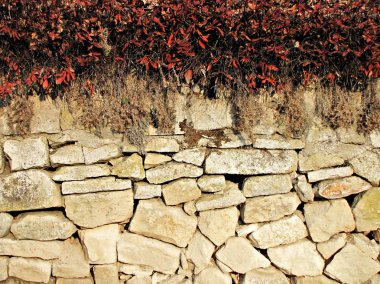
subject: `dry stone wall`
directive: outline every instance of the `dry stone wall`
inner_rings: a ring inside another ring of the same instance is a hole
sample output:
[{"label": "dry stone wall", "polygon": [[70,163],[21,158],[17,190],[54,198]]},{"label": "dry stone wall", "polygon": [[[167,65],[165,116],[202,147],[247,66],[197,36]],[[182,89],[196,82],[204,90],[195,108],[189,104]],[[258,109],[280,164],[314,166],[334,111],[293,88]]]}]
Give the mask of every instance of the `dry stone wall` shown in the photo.
[{"label": "dry stone wall", "polygon": [[[197,147],[189,148],[183,135],[148,137],[144,149],[139,149],[127,142],[124,136],[116,134],[98,135],[79,129],[65,129],[61,116],[54,118],[54,106],[44,108],[50,111],[35,112],[30,135],[18,136],[9,132],[10,127],[0,127],[2,145],[0,153],[0,283],[105,283],[109,284],[130,283],[196,283],[200,284],[257,283],[380,283],[379,243],[380,237],[380,133],[375,131],[368,137],[352,132],[311,126],[304,137],[293,139],[285,138],[272,132],[250,137],[225,130],[226,139],[217,143],[208,137],[202,137]],[[207,129],[213,128],[214,120],[195,123]],[[218,113],[214,116],[219,120],[223,115]],[[262,127],[260,131],[273,128]]]}]

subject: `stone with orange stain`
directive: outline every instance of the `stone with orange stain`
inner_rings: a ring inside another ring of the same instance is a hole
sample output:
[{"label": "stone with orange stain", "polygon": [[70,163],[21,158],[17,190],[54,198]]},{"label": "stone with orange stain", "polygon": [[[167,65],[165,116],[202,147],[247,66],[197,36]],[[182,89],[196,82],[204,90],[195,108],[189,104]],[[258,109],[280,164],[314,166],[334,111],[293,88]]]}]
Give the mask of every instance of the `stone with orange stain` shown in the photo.
[{"label": "stone with orange stain", "polygon": [[356,176],[347,177],[347,178],[328,180],[322,181],[318,183],[318,194],[322,197],[329,199],[336,199],[359,193],[367,190],[371,188],[371,184],[360,178]]}]

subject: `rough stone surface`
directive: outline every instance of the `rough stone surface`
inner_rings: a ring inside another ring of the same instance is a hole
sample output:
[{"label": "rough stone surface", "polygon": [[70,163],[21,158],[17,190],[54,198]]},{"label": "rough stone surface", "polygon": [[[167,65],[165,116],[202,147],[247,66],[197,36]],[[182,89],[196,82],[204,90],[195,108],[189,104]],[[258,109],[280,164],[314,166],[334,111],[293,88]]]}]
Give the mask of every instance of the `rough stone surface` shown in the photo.
[{"label": "rough stone surface", "polygon": [[4,171],[5,167],[5,159],[2,147],[0,145],[0,173],[1,175]]},{"label": "rough stone surface", "polygon": [[336,234],[340,232],[352,232],[355,228],[355,221],[348,203],[345,199],[336,200],[315,202],[309,204],[305,204],[304,209],[304,213],[309,232],[313,241],[318,242],[322,242],[326,241]]},{"label": "rough stone surface", "polygon": [[215,249],[215,247],[212,242],[203,235],[198,231],[196,231],[196,232],[193,236],[187,248],[186,253],[187,258],[195,265],[197,269],[202,270],[208,266],[210,262]]},{"label": "rough stone surface", "polygon": [[173,180],[185,177],[200,177],[203,173],[203,169],[190,164],[173,162],[169,162],[169,163],[155,167],[146,171],[146,177],[149,182],[155,184],[159,184],[167,182]]},{"label": "rough stone surface", "polygon": [[94,178],[99,177],[106,176],[110,175],[110,168],[106,165],[99,164],[97,165],[88,165],[70,166],[60,167],[53,173],[52,178],[55,181],[62,181],[83,180],[89,178]]},{"label": "rough stone surface", "polygon": [[49,211],[47,212],[37,212],[23,213],[17,216],[14,220],[11,229],[12,234],[18,239],[28,239],[46,241],[50,240],[63,239],[67,239],[78,230],[73,223],[64,216],[62,212],[58,211]]},{"label": "rough stone surface", "polygon": [[297,195],[298,194],[294,192],[290,192],[285,194],[280,194],[268,196],[264,196],[252,198],[248,198],[242,207],[241,212],[244,223],[253,223],[271,221],[277,220],[282,218],[287,215],[293,214],[301,202]]},{"label": "rough stone surface", "polygon": [[11,215],[7,213],[0,213],[0,238],[1,238],[7,235],[10,231],[11,226],[13,219],[12,215]]},{"label": "rough stone surface", "polygon": [[316,182],[321,180],[332,179],[351,176],[353,173],[353,171],[351,167],[340,167],[336,168],[322,169],[310,172],[307,173],[309,183],[310,182]]},{"label": "rough stone surface", "polygon": [[30,123],[30,133],[58,133],[61,131],[60,122],[60,116],[61,112],[59,108],[51,101],[47,100],[43,101],[39,101],[39,99],[35,99],[33,105],[33,114]]},{"label": "rough stone surface", "polygon": [[47,172],[39,170],[29,170],[25,171],[16,172],[0,178],[0,211],[18,211],[47,208],[56,207],[61,207],[63,203],[62,197],[58,185],[51,180]]},{"label": "rough stone surface", "polygon": [[178,152],[179,150],[179,145],[177,140],[172,138],[164,138],[158,137],[156,138],[151,139],[153,140],[148,141],[145,147],[145,151],[148,152],[169,153],[174,152]]},{"label": "rough stone surface", "polygon": [[205,166],[205,172],[209,174],[240,174],[244,175],[267,174],[276,174],[289,173],[297,170],[297,162],[298,160],[296,151],[291,150],[286,151],[276,150],[267,150],[269,151],[254,149],[228,149],[224,150],[213,151],[206,159]]},{"label": "rough stone surface", "polygon": [[168,207],[159,199],[140,200],[133,218],[129,226],[129,231],[146,236],[174,244],[180,247],[186,247],[195,231],[196,230],[197,222],[196,218],[188,215],[180,207]]},{"label": "rough stone surface", "polygon": [[318,194],[323,197],[329,199],[335,199],[345,197],[354,194],[356,194],[367,190],[372,187],[369,183],[358,177],[352,176],[353,177],[348,177],[340,179],[335,179],[322,181],[318,183]]},{"label": "rough stone surface", "polygon": [[371,151],[368,151],[350,161],[350,163],[353,168],[355,173],[369,181],[372,185],[377,186],[379,186],[380,182],[380,155],[376,153]]},{"label": "rough stone surface", "polygon": [[380,251],[380,245],[376,243],[376,241],[375,240],[371,240],[364,235],[362,234],[350,234],[347,239],[348,243],[350,243],[354,245],[358,248],[364,253],[373,259],[377,259],[379,255]]},{"label": "rough stone surface", "polygon": [[205,211],[200,212],[199,215],[198,226],[201,232],[217,246],[221,245],[230,237],[235,235],[235,230],[238,220],[239,216],[239,212],[236,207],[231,207],[222,209]]},{"label": "rough stone surface", "polygon": [[268,175],[264,176],[256,176],[250,177],[245,179],[243,185],[243,194],[247,197],[251,197],[276,194],[285,193],[289,192],[292,188],[292,184],[290,175]]},{"label": "rough stone surface", "polygon": [[343,165],[346,161],[344,159],[338,156],[333,154],[323,153],[324,152],[319,153],[307,154],[303,151],[299,154],[299,168],[301,172],[304,172],[318,170],[323,168],[327,168],[337,166]]},{"label": "rough stone surface", "polygon": [[78,239],[71,238],[64,241],[62,253],[61,253],[60,257],[52,262],[52,275],[56,277],[60,277],[67,278],[76,277],[81,278],[90,276],[90,266],[88,260],[85,255],[83,251],[82,247]]},{"label": "rough stone surface", "polygon": [[93,193],[64,196],[65,202],[65,209],[67,217],[73,221],[77,225],[82,227],[91,228],[111,223],[121,222],[122,223],[127,222],[133,216],[133,194],[132,190],[125,190],[127,191],[122,191],[98,193]]},{"label": "rough stone surface", "polygon": [[9,258],[7,257],[0,257],[0,281],[6,280],[8,277],[8,268]]},{"label": "rough stone surface", "polygon": [[173,245],[142,236],[125,232],[121,236],[117,244],[118,257],[118,261],[125,263],[131,264],[148,266],[157,271],[164,273],[174,274],[174,272],[178,269],[181,250]]},{"label": "rough stone surface", "polygon": [[236,233],[238,236],[242,236],[246,237],[247,236],[251,233],[255,231],[259,228],[260,228],[261,224],[249,224],[247,225],[238,225],[236,228]]},{"label": "rough stone surface", "polygon": [[91,277],[87,278],[59,278],[56,280],[56,284],[93,284],[94,282],[93,278]]},{"label": "rough stone surface", "polygon": [[116,158],[121,157],[122,155],[121,147],[115,144],[109,144],[99,147],[101,148],[97,148],[83,147],[83,152],[86,164],[94,164],[96,163],[105,161]]},{"label": "rough stone surface", "polygon": [[351,128],[338,128],[337,130],[337,134],[340,141],[340,142],[344,143],[353,144],[365,144],[366,142],[366,138],[363,134],[359,134],[354,127],[349,127]]},{"label": "rough stone surface", "polygon": [[323,242],[317,243],[317,249],[322,256],[326,259],[328,259],[332,256],[340,249],[345,246],[345,245],[347,241],[347,234],[343,233],[342,233],[335,235],[327,241]]},{"label": "rough stone surface", "polygon": [[83,164],[84,162],[84,157],[82,147],[77,145],[67,145],[56,150],[56,152],[50,155],[51,162],[53,166],[64,165]]},{"label": "rough stone surface", "polygon": [[303,239],[294,243],[280,246],[272,248],[269,248],[267,252],[269,257],[273,264],[282,269],[286,273],[298,276],[317,276],[322,274],[324,267],[324,261],[317,251],[316,249],[316,245],[307,239]]},{"label": "rough stone surface", "polygon": [[234,271],[238,273],[244,274],[251,270],[256,268],[267,267],[270,265],[270,261],[254,248],[246,238],[240,237],[234,237],[227,240],[226,244],[218,250],[216,254],[216,258],[223,263],[229,267]]},{"label": "rough stone surface", "polygon": [[294,283],[297,284],[337,284],[340,282],[337,282],[323,275],[319,275],[321,276],[313,276],[295,277],[294,279]]},{"label": "rough stone surface", "polygon": [[380,228],[380,187],[372,188],[366,192],[356,197],[354,202],[353,209],[353,213],[355,218],[357,231],[366,231],[375,230]]},{"label": "rough stone surface", "polygon": [[202,192],[212,193],[224,190],[226,187],[226,183],[224,175],[202,175],[197,181],[198,185]]},{"label": "rough stone surface", "polygon": [[81,181],[70,181],[62,183],[62,194],[70,194],[87,193],[96,192],[117,191],[126,190],[132,188],[132,184],[130,180],[120,179],[115,179],[115,177],[99,177],[101,178],[88,179]]},{"label": "rough stone surface", "polygon": [[187,178],[182,178],[169,183],[162,186],[162,192],[164,200],[166,205],[176,205],[197,199],[201,196],[201,192],[199,188],[195,179]]},{"label": "rough stone surface", "polygon": [[111,174],[122,178],[129,178],[133,180],[133,181],[137,181],[141,180],[145,178],[145,173],[143,165],[143,161],[142,157],[137,154],[133,154],[130,156],[122,159],[122,161],[116,164],[112,169]]},{"label": "rough stone surface", "polygon": [[154,185],[144,182],[136,182],[134,185],[134,198],[137,199],[148,199],[161,196],[161,185]]},{"label": "rough stone surface", "polygon": [[48,260],[51,259],[55,259],[59,258],[63,248],[63,242],[57,241],[52,241],[46,242],[30,240],[15,240],[6,238],[2,238],[0,241],[0,255],[12,256],[29,257],[34,257]]},{"label": "rough stone surface", "polygon": [[237,205],[245,202],[247,200],[246,199],[239,189],[232,188],[228,188],[222,193],[224,194],[207,194],[202,195],[202,197],[196,201],[196,205],[197,211],[203,211],[213,209],[224,208]]},{"label": "rough stone surface", "polygon": [[301,175],[297,177],[297,182],[294,186],[295,190],[297,193],[301,201],[306,202],[312,202],[314,199],[314,192],[312,186],[307,181],[306,176],[302,175]]},{"label": "rough stone surface", "polygon": [[192,164],[197,166],[201,166],[202,165],[206,155],[206,148],[197,148],[195,149],[187,149],[177,153],[173,156],[173,160],[178,162],[182,162]]},{"label": "rough stone surface", "polygon": [[172,160],[173,159],[169,156],[156,153],[147,153],[145,157],[144,164],[144,168],[147,169],[154,167],[158,165],[166,163]]},{"label": "rough stone surface", "polygon": [[119,284],[118,269],[117,265],[98,265],[93,267],[93,269],[95,281],[96,284]]},{"label": "rough stone surface", "polygon": [[51,262],[39,259],[12,257],[9,261],[9,276],[17,277],[18,278],[27,281],[44,283],[48,283],[50,279],[51,269]]},{"label": "rough stone surface", "polygon": [[370,132],[370,139],[371,143],[374,148],[380,148],[380,131],[375,131],[377,130]]},{"label": "rough stone surface", "polygon": [[9,159],[10,165],[12,171],[22,170],[34,168],[44,168],[50,166],[49,154],[49,150],[47,140],[43,136],[38,138],[28,138],[21,141],[13,140],[8,140],[4,142],[4,152]]},{"label": "rough stone surface", "polygon": [[362,283],[370,279],[374,275],[380,271],[380,264],[368,256],[355,246],[351,244],[347,244],[340,252],[336,254],[331,262],[326,266],[325,273],[329,276],[335,279],[349,284],[354,283]]},{"label": "rough stone surface", "polygon": [[270,267],[262,268],[258,268],[251,270],[244,275],[241,284],[288,284],[290,283],[284,273],[277,269],[272,266],[268,266]]},{"label": "rough stone surface", "polygon": [[82,230],[79,231],[79,236],[83,244],[90,263],[93,264],[109,264],[113,263],[117,261],[117,255],[116,246],[119,236],[119,226],[116,224],[107,225],[92,229]]},{"label": "rough stone surface", "polygon": [[232,284],[232,280],[229,274],[223,272],[215,266],[209,266],[200,272],[199,274],[195,276],[194,280],[194,284],[216,284],[214,283],[223,284]]},{"label": "rough stone surface", "polygon": [[274,137],[268,138],[262,137],[258,137],[254,139],[253,140],[252,145],[254,148],[269,149],[289,149],[287,150],[296,149],[301,149],[305,147],[305,142],[299,139],[285,139],[282,137]]},{"label": "rough stone surface", "polygon": [[151,267],[142,265],[124,264],[123,264],[119,267],[119,271],[125,274],[141,276],[149,276],[153,274],[153,270]]},{"label": "rough stone surface", "polygon": [[[248,236],[256,248],[264,249],[274,247],[284,244],[289,244],[297,241],[303,238],[307,237],[308,233],[306,227],[300,218],[294,215],[275,221],[265,224]],[[270,236],[270,238],[267,237]]]}]

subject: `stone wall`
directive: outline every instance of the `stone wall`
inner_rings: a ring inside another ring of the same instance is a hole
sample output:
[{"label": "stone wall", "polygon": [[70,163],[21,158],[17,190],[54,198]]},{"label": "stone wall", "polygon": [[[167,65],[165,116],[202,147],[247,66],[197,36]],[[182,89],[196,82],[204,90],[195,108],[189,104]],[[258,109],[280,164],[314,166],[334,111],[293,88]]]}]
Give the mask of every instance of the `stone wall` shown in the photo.
[{"label": "stone wall", "polygon": [[104,131],[98,135],[76,128],[65,110],[49,102],[36,102],[29,135],[16,135],[0,114],[1,149],[0,159],[0,283],[164,283],[329,283],[380,283],[379,245],[380,235],[380,131],[365,137],[350,129],[331,130],[312,123],[303,137],[290,139],[280,135],[269,119],[254,127],[256,135],[238,134],[231,130],[231,116],[226,104],[206,101],[197,104],[198,116],[191,111],[184,112],[179,108],[177,118],[191,119],[193,125],[199,129],[223,128],[224,137],[216,139],[204,134],[194,147],[190,147],[185,136],[179,132],[172,136],[147,135],[144,149],[138,149],[127,141],[124,135]]}]

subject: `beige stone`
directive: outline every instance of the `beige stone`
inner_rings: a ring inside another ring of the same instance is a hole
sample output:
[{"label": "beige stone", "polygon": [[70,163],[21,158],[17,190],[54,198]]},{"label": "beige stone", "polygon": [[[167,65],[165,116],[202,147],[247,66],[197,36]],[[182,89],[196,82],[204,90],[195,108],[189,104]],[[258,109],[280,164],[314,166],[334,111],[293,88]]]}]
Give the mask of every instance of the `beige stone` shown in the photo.
[{"label": "beige stone", "polygon": [[332,129],[327,127],[323,127],[319,125],[313,125],[307,129],[306,136],[306,142],[311,143],[315,143],[328,142],[335,141],[337,140],[337,136],[336,132]]},{"label": "beige stone", "polygon": [[380,282],[380,274],[375,274],[374,276],[369,279],[366,283],[367,284],[379,284]]},{"label": "beige stone", "polygon": [[294,283],[297,284],[337,284],[340,282],[337,282],[323,275],[318,275],[320,276],[313,276],[295,277],[294,279]]},{"label": "beige stone", "polygon": [[343,233],[342,233],[335,235],[327,241],[323,242],[317,243],[317,249],[322,256],[326,259],[328,259],[332,256],[340,249],[345,246],[345,245],[347,241],[347,234]]},{"label": "beige stone", "polygon": [[[258,229],[249,235],[249,238],[255,247],[262,249],[270,248],[275,247],[280,245],[289,244],[297,241],[308,236],[307,228],[299,217],[295,215],[293,215],[279,220],[264,224]],[[270,238],[267,237],[270,236]]]},{"label": "beige stone", "polygon": [[176,207],[166,206],[160,199],[151,199],[147,200],[141,200],[131,221],[129,227],[129,231],[146,236],[174,244],[180,247],[186,247],[190,240],[196,229],[197,223],[196,217],[187,215],[180,207]]},{"label": "beige stone", "polygon": [[96,284],[119,284],[118,269],[117,265],[113,264],[111,265],[95,265],[93,269],[95,281]]},{"label": "beige stone", "polygon": [[131,277],[128,281],[128,284],[150,284],[152,283],[151,278],[152,277],[146,276],[135,276]]},{"label": "beige stone", "polygon": [[263,136],[265,137],[257,137],[253,139],[253,143],[252,144],[253,148],[266,149],[285,149],[289,150],[294,149],[301,149],[305,147],[305,142],[299,139],[286,139],[281,136],[273,136],[267,137]]},{"label": "beige stone", "polygon": [[0,146],[0,173],[1,175],[4,171],[5,167],[5,159],[3,151],[3,148],[4,147]]},{"label": "beige stone", "polygon": [[242,207],[241,212],[242,218],[245,223],[253,223],[271,221],[277,220],[283,218],[284,216],[293,214],[297,208],[301,204],[300,200],[295,192],[291,192],[284,194],[279,194],[267,196],[263,196],[251,198],[248,198]]},{"label": "beige stone", "polygon": [[337,166],[343,165],[346,161],[344,159],[336,155],[322,152],[310,154],[309,155],[303,152],[302,150],[299,156],[299,171],[304,172],[318,170],[323,168],[327,168]]},{"label": "beige stone", "polygon": [[203,164],[206,154],[206,148],[196,148],[194,149],[187,149],[177,153],[173,156],[173,160],[178,162],[182,162],[192,164],[197,166],[201,166]]},{"label": "beige stone", "polygon": [[162,192],[164,200],[166,205],[176,205],[197,199],[201,196],[201,192],[199,188],[195,179],[187,178],[183,178],[171,182],[162,186]]},{"label": "beige stone", "polygon": [[52,275],[56,277],[70,278],[75,277],[81,278],[90,276],[90,267],[89,262],[85,255],[79,240],[74,238],[71,238],[64,241],[62,253],[61,253],[60,257],[52,262]]},{"label": "beige stone", "polygon": [[380,148],[380,132],[379,130],[375,130],[370,133],[370,139],[371,143],[374,148]]},{"label": "beige stone", "polygon": [[8,267],[9,259],[10,258],[1,256],[0,259],[0,281],[6,280],[8,277]]},{"label": "beige stone", "polygon": [[57,149],[54,153],[50,155],[51,162],[53,166],[65,165],[82,164],[84,163],[84,157],[82,147],[77,145],[68,145]]},{"label": "beige stone", "polygon": [[196,232],[193,236],[187,248],[186,253],[187,258],[195,265],[197,269],[202,270],[208,266],[210,262],[215,249],[215,247],[212,242],[203,235],[198,231],[196,231]]},{"label": "beige stone", "polygon": [[208,174],[239,174],[244,175],[267,174],[278,174],[289,173],[297,169],[297,162],[298,160],[296,151],[290,150],[283,151],[279,150],[267,150],[269,151],[254,149],[227,149],[225,150],[218,150],[211,152],[209,156],[206,158],[205,167],[205,172]]},{"label": "beige stone", "polygon": [[12,234],[18,239],[28,239],[45,241],[59,239],[67,239],[78,230],[73,223],[63,215],[63,213],[59,211],[49,211],[45,212],[41,211],[42,212],[37,212],[23,213],[17,216],[14,220],[11,229]]},{"label": "beige stone", "polygon": [[235,207],[230,207],[228,208],[205,211],[200,212],[199,215],[198,226],[201,232],[217,246],[221,245],[230,237],[235,235],[235,228],[236,228],[239,216],[239,210]]},{"label": "beige stone", "polygon": [[209,266],[203,270],[197,275],[194,278],[194,284],[216,284],[214,283],[223,284],[232,284],[232,280],[229,274],[228,273],[224,273],[221,271],[215,266]]},{"label": "beige stone", "polygon": [[89,178],[94,178],[99,177],[106,176],[110,175],[110,168],[106,165],[99,164],[97,165],[88,165],[70,166],[60,167],[53,173],[52,178],[55,181],[62,181],[83,180]]},{"label": "beige stone", "polygon": [[145,173],[143,165],[143,161],[141,156],[137,154],[132,154],[131,156],[123,158],[121,162],[116,164],[112,169],[111,174],[122,178],[129,178],[133,180],[133,181],[137,181],[141,180],[145,178]]},{"label": "beige stone", "polygon": [[122,179],[115,179],[115,177],[99,177],[101,178],[88,179],[81,181],[71,181],[63,182],[61,188],[62,194],[70,194],[89,193],[98,192],[119,191],[126,190],[132,188],[132,183],[130,180]]},{"label": "beige stone", "polygon": [[326,241],[336,234],[340,232],[352,232],[355,228],[355,221],[348,203],[345,199],[337,199],[339,200],[324,201],[314,202],[309,204],[305,204],[304,209],[304,213],[306,221],[310,235],[314,242],[322,242]]},{"label": "beige stone", "polygon": [[307,182],[306,176],[302,175],[301,175],[297,177],[297,182],[294,186],[295,190],[297,193],[301,201],[306,202],[312,202],[314,199],[314,191],[310,183]]},{"label": "beige stone", "polygon": [[270,267],[262,268],[258,268],[251,270],[244,275],[242,279],[241,284],[288,284],[290,283],[284,273],[277,269],[272,266],[268,266]]},{"label": "beige stone", "polygon": [[148,199],[161,196],[161,192],[162,190],[161,185],[155,185],[144,182],[135,182],[134,185],[134,199]]},{"label": "beige stone", "polygon": [[355,127],[351,127],[349,128],[338,128],[337,130],[337,134],[340,141],[340,142],[350,144],[364,144],[366,143],[366,139],[364,135],[358,133]]},{"label": "beige stone", "polygon": [[249,225],[243,224],[237,225],[236,230],[236,232],[237,236],[241,236],[246,237],[251,233],[259,229],[261,225],[262,224],[256,223],[252,224],[247,224]]},{"label": "beige stone", "polygon": [[347,239],[348,243],[350,243],[354,245],[358,248],[364,253],[370,257],[375,260],[378,258],[380,251],[380,245],[374,240],[370,240],[369,238],[362,234],[350,234]]},{"label": "beige stone", "polygon": [[99,162],[103,162],[112,159],[117,158],[122,156],[122,154],[121,147],[115,144],[108,144],[97,148],[83,147],[83,152],[86,164],[94,164]]},{"label": "beige stone", "polygon": [[273,248],[269,248],[267,252],[271,262],[285,272],[285,273],[297,276],[317,276],[322,274],[325,265],[324,261],[317,251],[316,245],[307,239],[303,239],[294,243],[278,246]]},{"label": "beige stone", "polygon": [[178,152],[179,150],[179,145],[177,140],[173,138],[166,138],[156,137],[147,142],[145,149],[146,152],[152,152],[165,153]]},{"label": "beige stone", "polygon": [[369,181],[373,186],[379,186],[380,184],[380,155],[376,153],[371,151],[368,151],[350,161],[350,163],[353,168],[355,173]]},{"label": "beige stone", "polygon": [[1,238],[7,235],[10,231],[10,230],[12,223],[13,219],[12,215],[11,215],[7,213],[0,213],[0,238]]},{"label": "beige stone", "polygon": [[249,136],[244,133],[240,133],[236,134],[230,129],[224,129],[220,135],[213,136],[207,137],[203,136],[198,142],[198,147],[204,147],[224,149],[235,148],[240,148],[246,146],[252,145],[252,141],[250,140]]},{"label": "beige stone", "polygon": [[44,259],[46,260],[59,258],[63,248],[63,242],[59,241],[49,241],[41,242],[43,241],[25,240],[15,240],[6,238],[2,238],[0,241],[0,255],[12,256],[27,257],[27,258],[34,257]]},{"label": "beige stone", "polygon": [[202,192],[211,193],[212,193],[224,190],[226,187],[226,183],[224,175],[202,175],[197,181],[197,183]]},{"label": "beige stone", "polygon": [[61,131],[60,122],[60,118],[61,112],[59,107],[54,102],[49,99],[41,101],[36,97],[34,97],[33,102],[33,108],[32,106],[33,114],[30,123],[30,133],[58,133]]},{"label": "beige stone", "polygon": [[195,201],[191,201],[184,203],[183,208],[183,209],[186,213],[187,214],[191,216],[194,216],[197,210],[195,205]]},{"label": "beige stone", "polygon": [[146,171],[146,177],[149,183],[158,184],[164,183],[173,180],[180,178],[187,177],[193,177],[193,178],[201,176],[203,173],[203,169],[190,164],[173,162],[170,162],[150,169]]},{"label": "beige stone", "polygon": [[133,194],[132,190],[127,190],[125,191],[120,191],[96,193],[69,195],[65,196],[65,209],[67,217],[77,225],[82,227],[91,228],[111,223],[127,223],[133,214]]},{"label": "beige stone", "polygon": [[246,199],[239,189],[232,188],[228,188],[221,193],[223,194],[203,194],[201,198],[196,201],[196,205],[197,211],[203,211],[212,209],[227,208],[225,207],[235,206],[245,202]]},{"label": "beige stone", "polygon": [[144,168],[147,169],[154,167],[161,164],[164,164],[172,160],[173,159],[169,156],[161,154],[155,153],[147,153],[145,157],[144,164]]},{"label": "beige stone", "polygon": [[10,165],[12,171],[22,170],[34,168],[44,168],[50,166],[49,154],[49,150],[47,141],[45,137],[39,137],[37,138],[28,138],[21,141],[13,140],[9,140],[5,141],[3,146],[4,152],[9,159]]},{"label": "beige stone", "polygon": [[370,184],[362,179],[356,176],[353,176],[340,179],[325,180],[318,183],[317,187],[318,189],[318,194],[323,197],[329,199],[336,199],[349,196],[350,195],[359,193],[367,190],[371,188]]},{"label": "beige stone", "polygon": [[56,280],[56,284],[93,284],[94,282],[92,277],[87,277],[89,278],[59,278]]},{"label": "beige stone", "polygon": [[9,115],[7,112],[8,109],[7,109],[2,113],[0,115],[0,134],[5,135],[5,136],[14,134],[14,132],[10,126]]},{"label": "beige stone", "polygon": [[257,176],[249,177],[244,180],[243,187],[243,194],[247,197],[253,197],[257,196],[277,194],[289,192],[292,188],[292,183],[290,175],[267,175],[263,176]]},{"label": "beige stone", "polygon": [[353,206],[353,213],[355,218],[357,231],[363,232],[367,231],[376,230],[380,228],[380,187],[375,187],[377,188],[372,188],[366,192],[363,193],[355,198]]},{"label": "beige stone", "polygon": [[363,283],[368,280],[373,276],[380,271],[380,264],[364,253],[358,248],[354,245],[348,244],[335,255],[333,259],[327,266],[324,272],[329,276],[339,281],[350,284],[353,283]]},{"label": "beige stone", "polygon": [[4,176],[0,178],[0,211],[18,211],[38,209],[57,207],[61,207],[63,203],[62,197],[59,188],[59,186],[52,181],[47,172],[39,170],[28,170],[14,173]]},{"label": "beige stone", "polygon": [[173,274],[178,269],[181,250],[175,246],[170,244],[153,239],[138,235],[125,232],[120,237],[117,245],[118,257],[118,261],[124,263],[149,266],[156,271],[164,273]]},{"label": "beige stone", "polygon": [[307,173],[309,183],[310,182],[315,182],[328,179],[333,179],[351,176],[353,173],[353,171],[351,167],[336,167],[338,168],[319,169],[321,170],[312,171]]},{"label": "beige stone", "polygon": [[149,276],[153,274],[153,270],[152,267],[141,265],[126,264],[122,264],[119,268],[119,271],[125,274],[140,276]]},{"label": "beige stone", "polygon": [[27,281],[43,283],[48,283],[50,279],[51,269],[51,262],[49,261],[39,259],[29,258],[12,257],[9,261],[9,276],[17,277],[18,278]]}]

